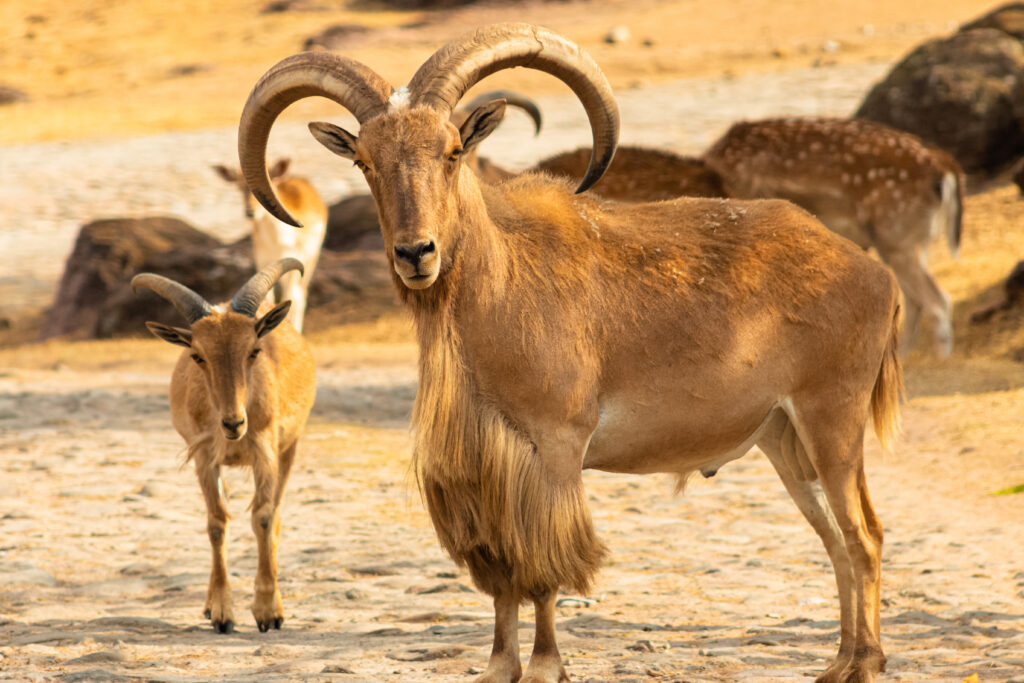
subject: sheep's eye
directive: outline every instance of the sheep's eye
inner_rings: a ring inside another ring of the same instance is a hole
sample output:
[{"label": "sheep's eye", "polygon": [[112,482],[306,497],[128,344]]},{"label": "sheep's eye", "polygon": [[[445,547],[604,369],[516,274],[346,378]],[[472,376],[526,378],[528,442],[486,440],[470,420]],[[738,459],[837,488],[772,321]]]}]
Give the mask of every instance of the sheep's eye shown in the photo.
[{"label": "sheep's eye", "polygon": [[261,348],[256,348],[252,350],[252,351],[249,355],[249,359],[255,359],[257,355],[261,352]]},{"label": "sheep's eye", "polygon": [[370,169],[365,163],[360,160],[354,160],[354,165],[358,168],[364,173],[365,173]]},{"label": "sheep's eye", "polygon": [[205,362],[204,359],[194,352],[190,357],[197,365],[201,365]]},{"label": "sheep's eye", "polygon": [[460,156],[462,155],[463,151],[461,148],[455,148],[450,154],[448,158],[448,162],[453,162],[457,161]]}]

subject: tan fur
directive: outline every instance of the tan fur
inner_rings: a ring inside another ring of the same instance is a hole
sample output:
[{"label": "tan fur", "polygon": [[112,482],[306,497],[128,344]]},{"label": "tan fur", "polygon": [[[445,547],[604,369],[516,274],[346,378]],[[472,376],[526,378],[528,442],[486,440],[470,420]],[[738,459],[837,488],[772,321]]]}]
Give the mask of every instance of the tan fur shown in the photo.
[{"label": "tan fur", "polygon": [[304,227],[295,228],[276,219],[261,206],[252,195],[239,170],[222,166],[214,166],[220,176],[237,187],[242,192],[246,215],[252,220],[252,240],[254,261],[257,271],[282,258],[293,257],[302,262],[305,268],[305,274],[294,271],[285,274],[279,282],[280,298],[269,295],[270,300],[280,302],[290,299],[289,321],[297,331],[302,332],[308,297],[308,287],[315,271],[326,232],[328,209],[315,187],[304,177],[285,175],[289,164],[288,159],[282,159],[275,164],[271,174],[275,190],[282,203]]},{"label": "tan fur", "polygon": [[[863,468],[863,435],[873,408],[885,435],[894,414],[900,364],[894,353],[899,291],[892,272],[789,202],[684,198],[632,205],[574,193],[568,181],[530,172],[492,186],[479,181],[464,159],[497,124],[504,107],[486,103],[457,129],[448,118],[452,102],[418,105],[416,85],[467,43],[459,41],[438,51],[412,81],[408,98],[362,117],[358,137],[329,123],[310,124],[318,141],[362,168],[377,205],[385,247],[399,293],[414,317],[420,350],[419,383],[413,417],[415,470],[441,544],[495,600],[495,636],[490,662],[479,682],[568,681],[555,643],[554,606],[559,588],[587,589],[605,549],[594,533],[582,483],[582,469],[685,475],[739,458],[756,443],[769,455],[784,484],[824,544],[835,569],[840,605],[840,653],[818,681],[871,681],[884,666],[879,630],[882,527],[870,504]],[[467,42],[520,39],[524,65],[547,60],[537,27],[517,26],[478,31]],[[452,78],[471,84],[513,49],[502,43],[501,50],[454,60]],[[533,601],[537,625],[533,654],[524,673],[519,662],[518,604]],[[588,104],[592,121],[614,121],[609,97],[601,99],[605,116]],[[347,90],[335,98],[365,113],[371,107]],[[262,134],[242,154],[254,159],[262,144]],[[289,79],[288,92],[301,93],[309,83]]]},{"label": "tan fur", "polygon": [[[258,340],[255,335],[253,318],[233,312],[221,312],[223,306],[192,324],[192,346],[181,353],[171,378],[170,399],[173,424],[188,446],[188,459],[193,462],[208,510],[208,530],[214,557],[205,611],[218,631],[231,631],[234,621],[224,547],[228,515],[220,481],[220,468],[241,466],[252,468],[256,487],[251,504],[252,526],[258,542],[258,566],[252,611],[261,630],[280,627],[284,615],[277,583],[277,549],[280,533],[280,508],[299,437],[303,430],[315,397],[315,377],[312,356],[302,336],[286,321]],[[237,441],[226,438],[221,422],[226,416],[244,417],[244,434]],[[254,359],[248,358],[254,347],[262,349]],[[201,366],[194,361],[193,353],[205,360]],[[266,313],[271,306],[264,302],[260,314]]]},{"label": "tan fur", "polygon": [[793,201],[815,214],[828,227],[866,249],[873,246],[896,274],[906,298],[907,317],[904,353],[913,345],[919,316],[923,314],[934,325],[936,354],[947,355],[952,352],[951,303],[927,270],[927,257],[930,241],[944,232],[954,257],[959,247],[964,184],[962,170],[950,154],[929,146],[911,134],[865,120],[805,118],[736,123],[704,156],[709,166],[722,176],[728,196],[748,198],[777,197]]},{"label": "tan fur", "polygon": [[[609,168],[593,188],[593,192],[603,197],[620,201],[638,202],[666,200],[684,196],[697,197],[726,197],[721,179],[703,160],[680,156],[668,151],[638,147],[620,146]],[[590,160],[591,148],[586,147],[547,158],[534,166],[534,170],[545,171],[553,175],[565,177],[578,182],[584,175]]]}]

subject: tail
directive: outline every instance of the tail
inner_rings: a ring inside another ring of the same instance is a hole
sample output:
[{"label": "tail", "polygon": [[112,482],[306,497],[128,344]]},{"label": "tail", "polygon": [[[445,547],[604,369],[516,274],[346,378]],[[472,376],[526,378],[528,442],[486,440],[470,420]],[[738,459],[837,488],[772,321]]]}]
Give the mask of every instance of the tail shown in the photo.
[{"label": "tail", "polygon": [[955,171],[949,171],[943,175],[938,188],[941,203],[940,210],[945,229],[946,239],[953,259],[957,257],[961,240],[964,197],[963,181],[959,172]]},{"label": "tail", "polygon": [[871,397],[871,408],[875,432],[884,450],[890,451],[893,437],[900,432],[900,421],[899,406],[904,394],[902,371],[898,351],[899,330],[901,323],[901,307],[897,304],[893,315],[891,331]]}]

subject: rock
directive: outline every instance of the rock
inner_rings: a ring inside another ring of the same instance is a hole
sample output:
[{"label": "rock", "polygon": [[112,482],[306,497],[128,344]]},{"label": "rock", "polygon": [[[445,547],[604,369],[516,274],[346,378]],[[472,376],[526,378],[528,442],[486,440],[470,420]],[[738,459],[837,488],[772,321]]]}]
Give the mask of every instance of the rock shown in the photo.
[{"label": "rock", "polygon": [[370,594],[360,589],[355,588],[347,590],[344,594],[347,600],[364,600],[368,598]]},{"label": "rock", "polygon": [[60,676],[60,680],[64,683],[128,683],[135,680],[134,678],[118,674],[101,669],[90,669],[88,670],[71,673],[65,673]]},{"label": "rock", "polygon": [[656,649],[650,640],[640,640],[629,646],[626,649],[633,651],[640,652],[652,653],[656,652]]},{"label": "rock", "polygon": [[330,674],[350,674],[354,675],[356,672],[343,666],[339,665],[325,665],[321,671],[321,673]]},{"label": "rock", "polygon": [[434,648],[416,648],[396,653],[388,653],[387,657],[398,661],[413,662],[417,662],[430,661],[455,657],[470,649],[464,646],[454,645]]},{"label": "rock", "polygon": [[3,573],[3,584],[7,587],[18,585],[38,586],[53,587],[57,585],[57,580],[53,575],[42,569],[34,568],[17,571]]},{"label": "rock", "polygon": [[[138,272],[154,272],[182,283],[215,304],[229,299],[254,272],[250,237],[231,243],[222,242],[176,218],[152,217],[133,219],[101,219],[83,226],[67,262],[52,309],[47,314],[41,337],[101,338],[123,335],[146,335],[145,320],[155,320],[177,324],[185,323],[170,303],[148,291],[132,292],[130,280]],[[318,313],[350,322],[366,306],[358,306],[372,296],[376,303],[395,305],[395,298],[388,264],[381,247],[342,252],[323,251],[309,287],[309,307]]]},{"label": "rock", "polygon": [[303,50],[324,49],[322,50],[338,50],[347,48],[357,43],[360,39],[372,30],[368,27],[358,24],[339,24],[330,26],[319,33],[306,39],[303,44]]},{"label": "rock", "polygon": [[626,25],[617,25],[610,28],[604,38],[604,42],[611,44],[621,44],[627,42],[631,39],[631,31]]},{"label": "rock", "polygon": [[120,662],[125,661],[125,657],[121,652],[114,650],[106,650],[94,652],[72,659],[65,661],[64,664],[69,665],[103,662]]},{"label": "rock", "polygon": [[952,153],[968,175],[968,185],[973,188],[1000,179],[1024,154],[1024,73],[1024,45],[1010,35],[995,29],[975,29],[926,42],[901,60],[882,81],[873,87],[855,114],[912,133]]},{"label": "rock", "polygon": [[475,591],[462,583],[444,583],[428,588],[420,589],[416,591],[416,594],[423,595],[427,594],[448,593],[471,593]]},{"label": "rock", "polygon": [[997,8],[980,17],[961,26],[960,31],[967,31],[986,28],[999,30],[1019,40],[1024,41],[1024,3],[1008,3]]},{"label": "rock", "polygon": [[126,566],[120,570],[120,574],[127,576],[141,576],[143,575],[154,576],[158,573],[158,569],[154,565],[144,562],[137,562]]},{"label": "rock", "polygon": [[31,98],[23,91],[14,87],[0,84],[0,105],[5,105],[28,101]]},{"label": "rock", "polygon": [[43,328],[42,338],[64,335],[80,337],[109,337],[119,333],[142,333],[145,320],[178,321],[180,317],[171,304],[149,292],[134,294],[128,282],[138,272],[152,271],[177,280],[213,302],[228,298],[254,270],[248,249],[227,246],[181,220],[169,216],[133,219],[102,219],[83,225],[67,263],[54,302]]},{"label": "rock", "polygon": [[[970,319],[971,324],[982,323],[990,319],[995,313],[1017,307],[1024,301],[1024,261],[1019,261],[1004,281],[1004,291],[1005,295],[1003,301],[973,313]],[[1019,185],[1024,181],[1024,169],[1019,176],[1023,179],[1017,181]]]},{"label": "rock", "polygon": [[375,202],[371,195],[352,195],[328,207],[328,218],[323,246],[324,250],[343,251],[358,247],[365,248],[374,248],[378,239],[383,249],[383,240],[380,234],[379,221]]}]

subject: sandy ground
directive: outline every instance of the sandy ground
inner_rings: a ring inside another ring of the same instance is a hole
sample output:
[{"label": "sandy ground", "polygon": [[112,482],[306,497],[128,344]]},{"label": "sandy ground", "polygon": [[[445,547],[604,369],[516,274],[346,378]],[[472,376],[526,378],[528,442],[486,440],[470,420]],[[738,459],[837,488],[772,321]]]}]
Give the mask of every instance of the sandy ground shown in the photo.
[{"label": "sandy ground", "polygon": [[[408,323],[398,308],[384,308],[375,322],[326,328],[309,313],[319,384],[317,402],[286,497],[280,564],[286,619],[283,631],[259,634],[248,615],[256,555],[246,509],[252,486],[243,472],[230,472],[229,555],[238,631],[216,636],[201,617],[209,559],[202,500],[169,420],[166,389],[175,348],[150,340],[15,345],[1,348],[0,363],[0,680],[129,681],[281,680],[464,681],[486,664],[491,633],[491,605],[440,551],[409,475],[407,423],[415,388],[415,349]],[[915,353],[908,361],[904,435],[892,456],[868,440],[868,483],[886,531],[882,618],[890,681],[1024,680],[1024,548],[1019,542],[1024,496],[991,496],[998,489],[1024,481],[1024,367],[1013,358],[1024,345],[1024,315],[1011,310],[981,328],[967,325],[970,312],[999,298],[999,281],[1024,252],[1024,204],[1009,187],[969,199],[960,261],[935,246],[934,271],[955,302],[956,353],[943,363]],[[560,647],[575,681],[805,681],[821,671],[837,647],[837,599],[828,559],[762,456],[755,452],[676,497],[669,478],[585,473],[596,526],[612,552],[592,594],[558,607]],[[731,3],[618,3],[530,6],[545,24],[568,27],[610,67],[622,104],[625,140],[698,153],[735,118],[790,113],[846,115],[899,51],[983,10],[976,2],[935,2],[923,13],[916,3],[831,3],[738,1]],[[35,76],[28,80],[53,91],[12,112],[0,153],[0,314],[18,331],[29,331],[43,310],[79,223],[100,216],[174,212],[226,238],[243,231],[236,193],[216,184],[206,165],[232,157],[228,96],[204,98],[194,121],[161,104],[126,106],[115,127],[96,127],[118,100],[102,84],[123,77],[130,21],[114,6],[82,2],[123,40],[85,47],[87,20],[65,19],[67,78],[93,94]],[[484,151],[514,167],[586,141],[583,113],[570,97],[540,88],[546,132],[529,139],[526,121],[512,114]],[[271,153],[289,153],[330,199],[361,189],[358,177],[309,140],[300,118],[276,130]],[[207,60],[235,66],[241,96],[264,67],[326,16],[264,19],[294,24],[285,39],[249,44],[255,55],[242,59],[227,30]],[[654,62],[643,61],[640,46],[617,59],[598,44],[601,28],[632,19],[637,36],[678,25],[681,37]],[[438,18],[385,63],[406,77],[433,36],[504,11],[478,7]],[[70,140],[53,141],[61,94],[83,112]],[[0,27],[50,12],[55,3],[4,4]],[[153,36],[178,29],[186,46],[205,30],[199,20],[191,33],[150,7]],[[26,39],[14,33],[0,64],[14,85]],[[813,68],[821,41],[833,37],[844,46]],[[393,26],[416,17],[366,12],[364,19]],[[522,610],[524,657],[532,636],[532,609]],[[136,66],[142,83],[161,66],[149,57]],[[61,61],[41,48],[37,70]],[[192,85],[200,95],[212,87],[201,72]],[[632,73],[653,63],[665,66],[655,76]],[[368,63],[386,51],[370,44]],[[153,89],[181,87],[158,78]],[[242,3],[221,3],[228,15]]]}]

